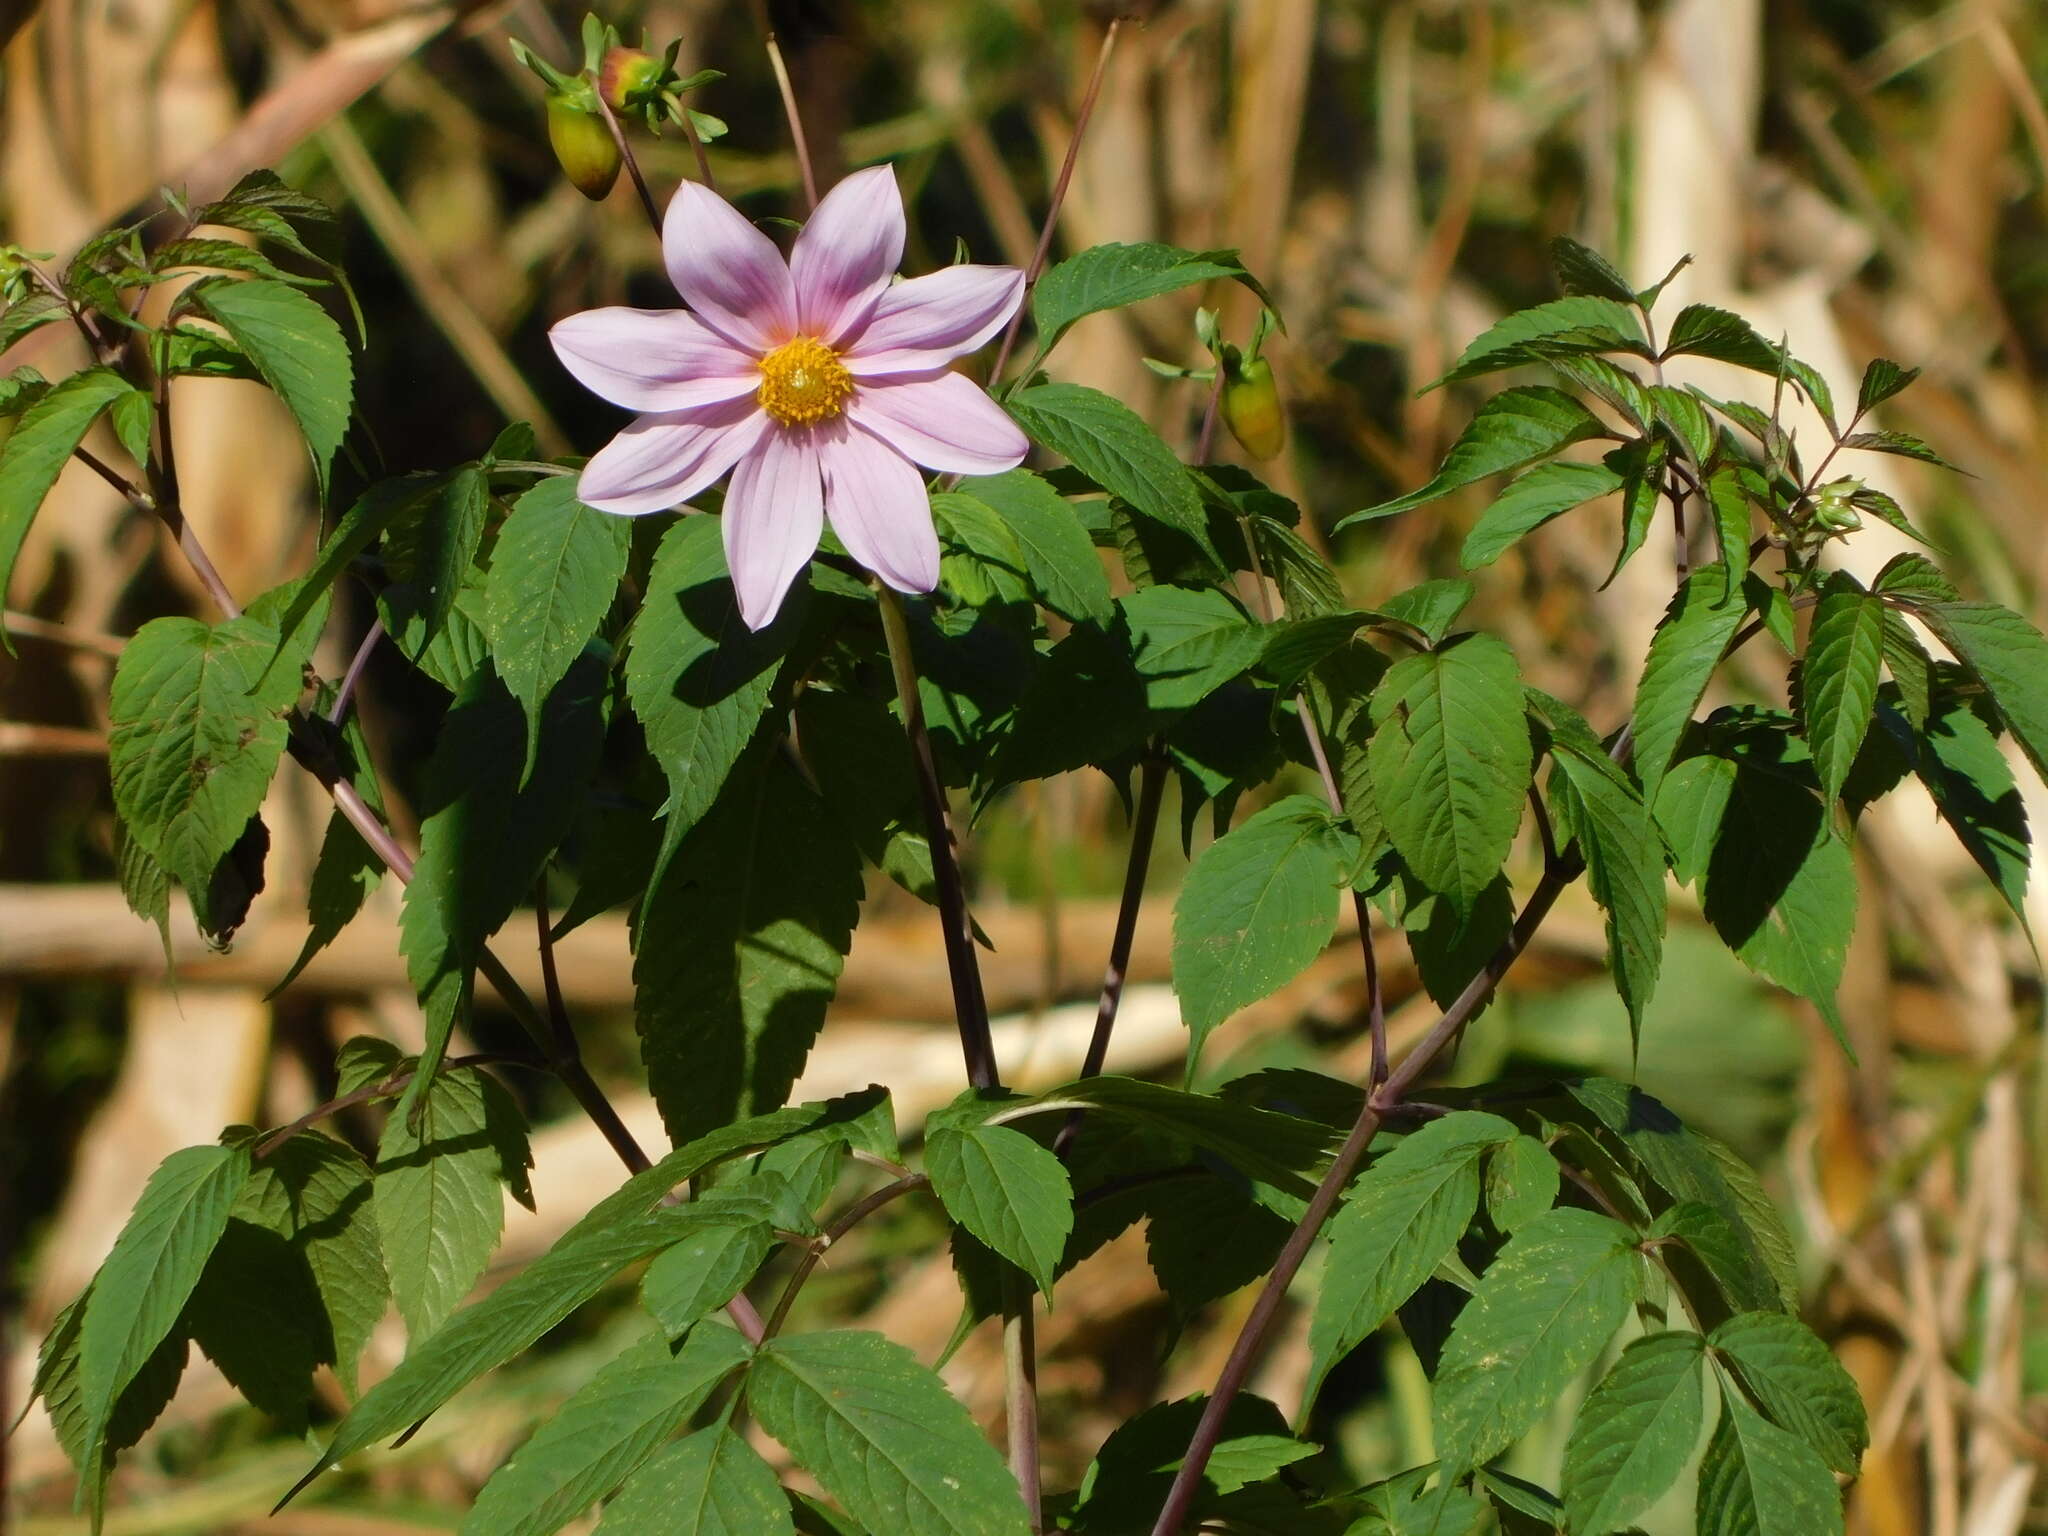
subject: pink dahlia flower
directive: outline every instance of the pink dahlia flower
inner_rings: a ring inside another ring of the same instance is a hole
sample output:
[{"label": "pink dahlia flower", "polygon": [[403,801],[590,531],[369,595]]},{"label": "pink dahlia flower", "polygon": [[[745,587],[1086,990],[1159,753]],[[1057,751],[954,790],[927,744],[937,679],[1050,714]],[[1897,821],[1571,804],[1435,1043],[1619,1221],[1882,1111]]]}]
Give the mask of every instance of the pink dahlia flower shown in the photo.
[{"label": "pink dahlia flower", "polygon": [[952,359],[980,347],[1008,322],[1023,298],[1023,274],[1016,268],[964,265],[892,284],[905,242],[905,215],[892,169],[881,166],[848,176],[821,201],[785,262],[771,241],[726,201],[698,184],[684,182],[670,203],[662,232],[665,267],[690,311],[605,308],[569,316],[549,333],[560,361],[586,388],[641,414],[587,463],[578,486],[582,502],[629,517],[675,507],[731,470],[722,535],[743,618],[755,630],[769,623],[815,550],[825,514],[852,557],[900,591],[930,591],[938,581],[939,549],[920,466],[964,474],[1001,473],[1022,461],[1028,442],[1008,416],[972,381],[947,369]]}]

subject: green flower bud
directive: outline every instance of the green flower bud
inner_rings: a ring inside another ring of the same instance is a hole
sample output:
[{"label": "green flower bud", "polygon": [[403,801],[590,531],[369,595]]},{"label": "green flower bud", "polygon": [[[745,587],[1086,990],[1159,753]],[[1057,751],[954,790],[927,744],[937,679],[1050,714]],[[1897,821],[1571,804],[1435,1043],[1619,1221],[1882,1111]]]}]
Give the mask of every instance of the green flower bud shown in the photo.
[{"label": "green flower bud", "polygon": [[551,92],[545,105],[549,138],[560,166],[575,187],[591,200],[602,200],[610,191],[621,169],[622,157],[607,125],[596,113],[583,109],[566,95]]},{"label": "green flower bud", "polygon": [[1286,419],[1269,363],[1260,356],[1245,362],[1233,347],[1225,351],[1225,380],[1220,404],[1225,423],[1244,451],[1255,460],[1271,460],[1283,450],[1287,435]]},{"label": "green flower bud", "polygon": [[641,107],[658,98],[670,81],[671,71],[663,61],[641,50],[616,45],[605,53],[599,75],[599,89],[604,99],[615,111],[626,112]]},{"label": "green flower bud", "polygon": [[1853,497],[1863,489],[1863,480],[1854,476],[1841,478],[1817,488],[1813,497],[1815,527],[1831,533],[1849,533],[1862,527],[1860,514],[1853,504]]}]

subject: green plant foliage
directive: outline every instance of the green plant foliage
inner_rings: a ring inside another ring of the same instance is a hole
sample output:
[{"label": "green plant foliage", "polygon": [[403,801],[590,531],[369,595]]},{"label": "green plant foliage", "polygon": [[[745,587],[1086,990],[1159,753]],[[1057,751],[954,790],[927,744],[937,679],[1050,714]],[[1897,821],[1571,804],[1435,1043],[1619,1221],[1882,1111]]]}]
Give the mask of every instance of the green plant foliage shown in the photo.
[{"label": "green plant foliage", "polygon": [[1676,1481],[1696,1447],[1703,1424],[1704,1341],[1696,1334],[1669,1332],[1648,1335],[1629,1344],[1592,1392],[1576,1419],[1566,1451],[1563,1486],[1569,1528],[1572,1533],[1604,1533],[1623,1526],[1649,1509]]},{"label": "green plant foliage", "polygon": [[1000,1125],[940,1126],[932,1131],[925,1152],[933,1190],[950,1214],[977,1239],[1030,1274],[1043,1290],[1052,1290],[1053,1274],[1073,1228],[1072,1184],[1059,1159],[1024,1134]]}]

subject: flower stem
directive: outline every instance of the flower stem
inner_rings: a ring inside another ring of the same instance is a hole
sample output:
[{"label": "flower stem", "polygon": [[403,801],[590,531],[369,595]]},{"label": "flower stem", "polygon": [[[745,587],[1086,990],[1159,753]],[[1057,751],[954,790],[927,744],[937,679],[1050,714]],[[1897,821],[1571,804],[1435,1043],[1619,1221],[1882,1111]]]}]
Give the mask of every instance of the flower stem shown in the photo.
[{"label": "flower stem", "polygon": [[327,717],[330,723],[339,726],[346,717],[354,694],[371,657],[385,632],[381,616],[374,619],[348,664]]},{"label": "flower stem", "polygon": [[945,793],[938,775],[919,691],[907,620],[900,595],[878,581],[879,607],[906,734],[909,740],[930,847],[961,1044],[969,1083],[979,1090],[1000,1086],[985,997]]},{"label": "flower stem", "polygon": [[778,41],[773,31],[765,31],[765,46],[791,132],[793,147],[801,177],[808,208],[815,210],[819,199],[812,162],[790,76]]},{"label": "flower stem", "polygon": [[[1108,22],[1076,119],[1072,134],[1056,180],[1036,249],[1026,273],[1027,291],[1045,266],[1059,217],[1075,171],[1080,147],[1094,110],[1103,80],[1123,23],[1120,16]],[[988,376],[992,384],[999,380],[1014,348],[1026,307],[1021,302],[1005,333],[994,364]]]},{"label": "flower stem", "polygon": [[[1080,1073],[1083,1079],[1102,1073],[1123,993],[1156,830],[1162,805],[1167,763],[1163,745],[1155,741],[1142,760],[1126,873],[1098,1004],[1098,1015]],[[1053,1145],[1054,1152],[1064,1158],[1078,1132],[1085,1112],[1077,1110],[1066,1120]]]},{"label": "flower stem", "polygon": [[[619,152],[650,224],[659,241],[663,233],[662,218],[644,177],[636,156],[614,111],[600,89],[595,92],[598,109]],[[692,144],[697,142],[693,126],[690,132]],[[709,183],[708,166],[704,180]],[[703,153],[699,145],[700,162]]]}]

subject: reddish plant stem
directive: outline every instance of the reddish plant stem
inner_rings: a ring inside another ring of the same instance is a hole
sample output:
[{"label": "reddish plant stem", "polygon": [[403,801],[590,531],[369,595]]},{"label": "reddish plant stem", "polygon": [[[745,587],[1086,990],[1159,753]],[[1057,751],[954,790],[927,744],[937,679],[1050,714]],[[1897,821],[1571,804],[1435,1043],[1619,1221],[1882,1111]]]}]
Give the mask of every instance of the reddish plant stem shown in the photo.
[{"label": "reddish plant stem", "polygon": [[[592,84],[599,111],[618,150],[649,222],[658,241],[662,234],[662,219],[623,127],[611,106],[604,98],[603,92]],[[691,139],[695,143],[695,135],[692,129]]]},{"label": "reddish plant stem", "polygon": [[812,1273],[831,1247],[871,1214],[904,1195],[929,1186],[929,1177],[921,1173],[906,1173],[891,1183],[864,1196],[836,1217],[808,1247],[792,1272],[764,1326],[764,1337],[772,1338],[780,1331],[795,1300]]},{"label": "reddish plant stem", "polygon": [[[1103,1070],[1125,983],[1161,806],[1168,765],[1163,743],[1153,742],[1142,760],[1126,873],[1099,1000],[1097,1017],[1080,1072],[1082,1079],[1101,1074]],[[1057,1156],[1066,1157],[1086,1115],[1078,1109],[1069,1116],[1052,1145]]]},{"label": "reddish plant stem", "polygon": [[346,717],[354,694],[371,657],[384,632],[382,618],[377,616],[373,621],[346,668],[327,716],[330,723],[339,726]]},{"label": "reddish plant stem", "polygon": [[[1074,128],[1053,188],[1048,210],[1025,280],[1027,292],[1045,267],[1061,211],[1076,168],[1080,147],[1095,108],[1102,83],[1122,25],[1122,18],[1114,18],[1108,23],[1075,120]],[[995,363],[988,376],[992,384],[999,380],[1012,353],[1024,318],[1025,306],[1021,302],[1004,335]]]}]

